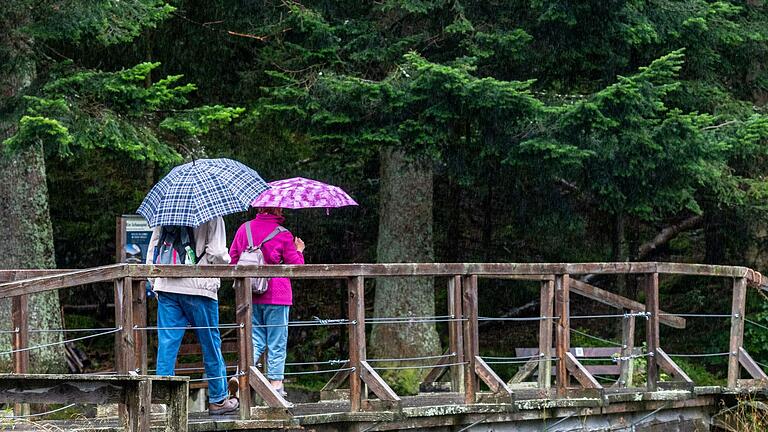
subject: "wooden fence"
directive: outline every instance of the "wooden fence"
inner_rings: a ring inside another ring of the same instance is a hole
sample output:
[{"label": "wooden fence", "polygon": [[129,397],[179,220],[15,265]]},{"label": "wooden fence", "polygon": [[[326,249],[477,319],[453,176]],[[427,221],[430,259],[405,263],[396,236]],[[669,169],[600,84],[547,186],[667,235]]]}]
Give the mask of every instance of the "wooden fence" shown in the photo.
[{"label": "wooden fence", "polygon": [[[399,404],[401,399],[380,376],[368,361],[366,350],[364,281],[371,278],[432,276],[448,278],[448,326],[450,359],[442,358],[427,375],[427,380],[436,380],[445,369],[450,370],[453,392],[460,392],[465,404],[478,402],[481,381],[498,398],[512,400],[516,393],[479,354],[478,278],[528,280],[540,282],[539,348],[537,357],[528,359],[521,373],[528,374],[538,368],[537,394],[541,397],[566,397],[607,391],[571,351],[570,295],[574,293],[619,308],[626,318],[621,363],[632,359],[635,316],[646,317],[647,373],[646,392],[668,387],[693,388],[691,380],[660,347],[659,324],[682,328],[686,319],[659,310],[659,276],[674,274],[728,278],[733,286],[727,386],[733,389],[743,386],[764,386],[768,377],[743,348],[747,288],[762,285],[762,275],[746,267],[645,262],[629,263],[517,264],[513,263],[399,264],[375,264],[236,266],[176,266],[119,264],[84,270],[0,270],[0,298],[12,298],[14,373],[28,373],[29,357],[29,336],[28,298],[30,294],[101,282],[113,282],[115,299],[115,364],[117,374],[147,373],[147,343],[141,328],[146,326],[146,298],[141,280],[157,277],[216,277],[236,280],[236,322],[238,335],[240,399],[240,419],[250,418],[251,388],[272,408],[289,408],[291,404],[273,390],[264,375],[252,365],[253,349],[251,338],[251,294],[245,279],[252,277],[287,277],[297,279],[346,279],[348,295],[348,314],[344,322],[348,329],[349,362],[327,383],[326,390],[334,389],[349,380],[350,411],[370,410]],[[589,275],[623,274],[638,277],[645,293],[645,304],[602,290],[577,278]],[[374,403],[367,398],[366,386],[380,401]],[[673,377],[673,381],[659,381],[661,371]],[[551,386],[550,371],[555,364],[555,386]],[[739,379],[742,366],[752,379]]]}]

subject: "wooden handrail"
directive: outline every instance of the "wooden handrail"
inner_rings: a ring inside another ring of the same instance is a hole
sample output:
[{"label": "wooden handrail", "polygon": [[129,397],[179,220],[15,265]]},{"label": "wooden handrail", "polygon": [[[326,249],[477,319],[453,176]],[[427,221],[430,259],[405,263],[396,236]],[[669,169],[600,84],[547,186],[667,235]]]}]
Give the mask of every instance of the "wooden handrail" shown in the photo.
[{"label": "wooden handrail", "polygon": [[[436,276],[449,277],[449,311],[458,319],[450,324],[451,349],[457,354],[456,364],[451,366],[453,387],[463,391],[466,403],[479,401],[479,380],[483,380],[497,395],[514,397],[512,391],[479,356],[477,277],[533,280],[541,281],[542,317],[539,330],[544,356],[531,362],[540,368],[540,389],[549,389],[552,327],[556,324],[557,395],[568,397],[572,377],[587,390],[602,392],[603,388],[570,352],[569,293],[573,292],[625,310],[649,312],[646,334],[649,354],[648,369],[648,390],[657,389],[658,369],[677,371],[677,366],[659,349],[659,323],[685,328],[684,318],[664,314],[659,308],[658,275],[670,274],[733,278],[734,282],[733,315],[731,333],[728,386],[732,388],[739,386],[740,364],[756,379],[763,378],[742,346],[746,285],[762,285],[762,274],[746,267],[652,262],[619,262],[615,263],[428,263],[231,266],[227,265],[193,266],[119,264],[80,270],[0,270],[0,281],[13,280],[0,284],[0,298],[13,297],[14,323],[23,328],[15,338],[14,349],[27,348],[26,295],[100,282],[112,282],[115,290],[115,319],[120,331],[116,333],[116,369],[124,374],[137,368],[146,369],[146,348],[143,337],[138,335],[132,325],[146,322],[142,286],[132,282],[154,277],[219,278],[240,280],[236,303],[239,328],[241,420],[250,416],[249,388],[268,389],[274,398],[269,405],[283,408],[289,406],[252,367],[252,349],[250,335],[250,292],[244,288],[247,277],[285,277],[297,279],[344,279],[348,281],[349,315],[349,357],[350,400],[352,411],[368,410],[366,388],[372,390],[381,401],[398,404],[401,400],[366,361],[365,319],[363,278]],[[584,274],[634,274],[643,277],[646,294],[646,305],[582,282],[570,276]],[[29,352],[19,351],[14,363],[17,372],[25,372]]]},{"label": "wooden handrail", "polygon": [[319,264],[297,265],[238,266],[220,265],[198,266],[117,264],[87,269],[67,271],[55,270],[32,271],[26,270],[0,270],[0,280],[11,271],[26,276],[40,274],[44,275],[0,284],[0,298],[65,288],[92,283],[112,281],[123,277],[142,278],[165,277],[207,277],[232,279],[246,277],[332,278],[367,277],[440,276],[468,275],[487,276],[522,275],[538,276],[560,274],[623,274],[627,273],[642,274],[682,274],[704,276],[746,278],[751,285],[761,284],[762,280],[761,274],[745,267],[691,264],[643,262],[603,263],[413,263],[391,264]]},{"label": "wooden handrail", "polygon": [[123,278],[128,276],[125,263],[80,270],[75,270],[65,273],[60,273],[9,282],[0,284],[0,298],[6,298],[24,294],[29,294],[55,290],[87,284],[101,282],[108,282]]}]

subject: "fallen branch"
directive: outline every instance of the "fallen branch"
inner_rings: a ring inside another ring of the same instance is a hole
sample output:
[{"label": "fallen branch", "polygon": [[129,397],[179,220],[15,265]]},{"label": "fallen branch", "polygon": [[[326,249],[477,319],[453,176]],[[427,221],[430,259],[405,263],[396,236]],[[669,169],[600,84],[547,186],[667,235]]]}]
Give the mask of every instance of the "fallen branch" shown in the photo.
[{"label": "fallen branch", "polygon": [[704,219],[700,214],[689,218],[677,224],[666,227],[650,241],[640,246],[638,250],[636,261],[643,261],[656,250],[656,249],[665,244],[682,232],[699,227]]},{"label": "fallen branch", "polygon": [[[498,318],[508,318],[515,317],[519,315],[524,311],[528,309],[532,308],[538,305],[539,301],[535,300],[518,307],[508,310]],[[493,322],[491,321],[484,321],[479,323],[480,328]]]}]

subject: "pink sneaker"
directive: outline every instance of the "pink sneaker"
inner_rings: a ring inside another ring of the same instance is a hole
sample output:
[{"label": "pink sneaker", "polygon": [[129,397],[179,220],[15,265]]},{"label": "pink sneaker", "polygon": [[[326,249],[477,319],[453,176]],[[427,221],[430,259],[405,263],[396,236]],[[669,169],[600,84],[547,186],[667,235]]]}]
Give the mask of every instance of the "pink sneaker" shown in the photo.
[{"label": "pink sneaker", "polygon": [[228,398],[223,401],[219,403],[209,403],[209,415],[222,415],[234,412],[238,410],[239,406],[239,402],[237,398]]}]

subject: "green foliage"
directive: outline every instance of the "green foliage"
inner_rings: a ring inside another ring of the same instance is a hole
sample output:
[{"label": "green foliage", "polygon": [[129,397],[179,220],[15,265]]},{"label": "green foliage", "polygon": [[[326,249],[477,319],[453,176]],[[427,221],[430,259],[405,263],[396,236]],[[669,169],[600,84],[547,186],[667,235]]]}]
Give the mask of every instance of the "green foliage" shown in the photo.
[{"label": "green foliage", "polygon": [[725,160],[726,147],[706,139],[701,129],[711,124],[712,117],[704,114],[686,113],[668,107],[663,99],[680,86],[676,79],[683,63],[683,53],[678,51],[655,60],[647,67],[640,68],[638,73],[627,77],[618,77],[618,81],[584,100],[563,108],[557,115],[556,125],[550,135],[552,141],[568,143],[588,153],[584,161],[584,170],[577,175],[584,190],[588,190],[602,209],[613,214],[629,214],[647,222],[686,211],[697,213],[701,211],[696,196],[702,184],[710,183],[721,175]]},{"label": "green foliage", "polygon": [[[400,396],[404,396],[417,395],[419,392],[419,386],[423,376],[421,369],[405,369],[393,370],[382,370],[380,374],[386,383],[391,387],[394,392]],[[376,365],[382,367],[393,366],[397,366],[397,363],[382,363]]]},{"label": "green foliage", "polygon": [[160,123],[160,127],[176,133],[191,136],[207,134],[211,128],[228,124],[241,115],[246,110],[243,108],[224,107],[220,105],[200,107],[188,110],[173,117],[169,117],[165,119]]},{"label": "green foliage", "polygon": [[192,84],[180,84],[181,75],[172,75],[147,85],[149,75],[160,63],[141,63],[131,68],[115,72],[108,72],[65,68],[42,88],[41,96],[28,96],[26,114],[20,119],[18,132],[4,142],[12,149],[38,141],[61,156],[72,156],[74,147],[86,150],[105,148],[121,152],[135,160],[147,160],[167,164],[182,161],[179,153],[159,132],[158,127],[173,132],[179,137],[192,137],[208,133],[211,127],[227,124],[242,113],[245,109],[224,107],[220,105],[199,107],[186,110],[177,110],[188,103],[187,96],[197,88]]},{"label": "green foliage", "polygon": [[50,41],[65,41],[79,42],[90,38],[103,45],[129,42],[141,33],[144,29],[154,27],[173,12],[176,8],[161,0],[107,1],[73,0],[34,2],[26,0],[11,0],[12,7],[16,9],[31,8],[33,17],[31,23],[24,29],[32,38]]},{"label": "green foliage", "polygon": [[[339,210],[326,219],[311,212],[292,213],[288,222],[310,240],[313,262],[372,261],[378,215],[379,149],[395,145],[434,165],[436,257],[442,261],[595,261],[636,258],[638,246],[656,236],[661,229],[699,213],[703,224],[656,249],[647,259],[742,263],[750,245],[761,245],[760,228],[767,218],[768,123],[763,106],[767,94],[768,12],[760,2],[694,0],[558,1],[525,0],[497,1],[394,0],[373,4],[349,0],[286,2],[173,1],[176,10],[158,0],[124,2],[44,1],[35,9],[28,0],[12,0],[0,6],[0,25],[10,30],[0,36],[0,72],[34,70],[37,74],[11,146],[43,141],[52,154],[71,154],[69,160],[48,159],[58,261],[80,265],[104,264],[110,260],[114,213],[131,211],[161,171],[151,162],[174,163],[188,150],[238,158],[271,178],[305,175],[345,186],[361,204],[360,208]],[[680,286],[679,311],[711,304],[713,297],[707,288]],[[666,335],[671,341],[721,350],[723,340],[706,329],[698,342],[684,332]],[[748,327],[746,341],[765,362],[764,337]],[[16,111],[15,101],[1,101],[0,113]],[[125,156],[140,160],[133,171],[123,167]],[[51,67],[66,56],[77,66]],[[727,303],[727,296],[714,296],[717,308]],[[237,215],[227,222],[235,228],[245,216]],[[243,119],[231,128],[220,128],[239,116]],[[84,184],[91,185],[75,198],[70,195]],[[308,350],[301,356],[330,355]]]},{"label": "green foliage", "polygon": [[763,363],[768,363],[768,330],[765,329],[768,327],[768,300],[762,295],[758,297],[757,312],[749,315],[748,319],[756,324],[746,322],[744,337],[745,347],[752,357],[757,361]]},{"label": "green foliage", "polygon": [[700,364],[696,364],[681,358],[675,358],[674,361],[691,379],[697,386],[726,386],[726,381],[725,377],[718,373],[713,373],[704,366]]}]

